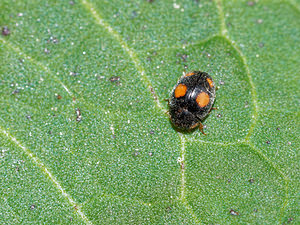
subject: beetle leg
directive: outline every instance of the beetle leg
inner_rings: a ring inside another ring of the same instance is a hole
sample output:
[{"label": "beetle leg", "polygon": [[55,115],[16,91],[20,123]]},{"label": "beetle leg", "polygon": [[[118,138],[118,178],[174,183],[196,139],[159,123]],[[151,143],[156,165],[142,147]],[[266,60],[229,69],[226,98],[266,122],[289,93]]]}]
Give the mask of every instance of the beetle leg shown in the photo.
[{"label": "beetle leg", "polygon": [[203,124],[200,122],[199,122],[195,124],[190,128],[193,129],[197,127],[199,127],[199,129],[205,136],[206,134],[205,132],[204,134],[203,128]]},{"label": "beetle leg", "polygon": [[171,117],[169,111],[165,111],[165,115],[166,113],[171,120]]},{"label": "beetle leg", "polygon": [[201,132],[205,135],[207,134],[203,131],[203,125],[200,121],[199,124],[199,128]]},{"label": "beetle leg", "polygon": [[209,113],[213,110],[218,110],[218,108],[216,107],[212,107],[209,112]]}]

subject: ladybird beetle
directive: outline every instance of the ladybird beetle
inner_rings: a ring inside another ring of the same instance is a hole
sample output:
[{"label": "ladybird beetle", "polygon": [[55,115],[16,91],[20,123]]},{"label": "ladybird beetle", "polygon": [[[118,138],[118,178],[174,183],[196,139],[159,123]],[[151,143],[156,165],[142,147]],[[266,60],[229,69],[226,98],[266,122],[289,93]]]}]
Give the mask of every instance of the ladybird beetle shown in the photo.
[{"label": "ladybird beetle", "polygon": [[215,86],[213,81],[211,77],[205,72],[198,71],[194,71],[186,74],[180,78],[178,82],[173,89],[171,96],[169,100],[169,113],[171,122],[178,128],[181,130],[190,130],[195,128],[198,126],[203,134],[205,134],[203,131],[203,126],[200,122],[210,113],[215,97]]}]

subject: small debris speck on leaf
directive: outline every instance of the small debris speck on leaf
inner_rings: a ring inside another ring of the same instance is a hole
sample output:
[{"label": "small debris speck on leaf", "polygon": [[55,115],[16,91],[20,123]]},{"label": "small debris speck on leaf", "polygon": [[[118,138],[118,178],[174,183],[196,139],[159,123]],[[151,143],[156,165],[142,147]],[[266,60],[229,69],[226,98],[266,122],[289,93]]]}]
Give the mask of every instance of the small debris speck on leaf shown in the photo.
[{"label": "small debris speck on leaf", "polygon": [[7,36],[11,34],[9,33],[11,33],[9,28],[6,26],[5,25],[2,29],[2,34],[3,36]]},{"label": "small debris speck on leaf", "polygon": [[249,181],[250,183],[254,183],[254,179],[252,177]]},{"label": "small debris speck on leaf", "polygon": [[83,119],[82,118],[81,112],[79,108],[77,108],[75,109],[76,117],[76,121],[79,122]]},{"label": "small debris speck on leaf", "polygon": [[169,207],[166,208],[166,211],[169,212],[173,209],[169,206]]},{"label": "small debris speck on leaf", "polygon": [[230,211],[230,215],[236,216],[240,215],[238,214],[240,213],[232,209]]},{"label": "small debris speck on leaf", "polygon": [[19,93],[21,91],[18,89],[15,90],[11,93],[14,95]]},{"label": "small debris speck on leaf", "polygon": [[111,82],[116,82],[120,80],[120,77],[116,76],[112,76],[110,79]]},{"label": "small debris speck on leaf", "polygon": [[259,45],[260,48],[264,47],[264,43],[260,42]]},{"label": "small debris speck on leaf", "polygon": [[50,52],[50,50],[46,48],[44,49],[44,53],[49,54]]},{"label": "small debris speck on leaf", "polygon": [[36,207],[33,203],[30,207],[31,210],[34,210]]},{"label": "small debris speck on leaf", "polygon": [[118,87],[120,84],[120,77],[118,76],[112,76],[109,80],[111,81],[109,82],[115,83]]},{"label": "small debris speck on leaf", "polygon": [[262,19],[258,19],[257,22],[258,24],[262,24],[263,22],[263,20]]}]

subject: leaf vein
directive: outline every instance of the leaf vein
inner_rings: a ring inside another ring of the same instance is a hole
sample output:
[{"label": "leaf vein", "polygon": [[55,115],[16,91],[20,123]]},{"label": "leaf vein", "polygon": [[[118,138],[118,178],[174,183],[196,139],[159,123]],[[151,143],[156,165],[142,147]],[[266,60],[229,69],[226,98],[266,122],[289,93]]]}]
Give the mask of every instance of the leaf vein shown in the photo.
[{"label": "leaf vein", "polygon": [[88,219],[84,213],[80,208],[78,203],[76,203],[70,195],[70,194],[65,191],[65,190],[56,178],[49,170],[41,160],[37,157],[28,149],[21,144],[17,139],[4,129],[1,126],[0,129],[1,133],[9,139],[20,148],[24,151],[24,152],[36,165],[36,166],[40,167],[44,174],[52,181],[54,185],[68,201],[70,205],[77,208],[76,212],[82,219],[86,224],[92,224]]},{"label": "leaf vein", "polygon": [[244,143],[250,147],[253,151],[261,157],[277,172],[283,179],[285,183],[285,197],[283,200],[283,204],[280,210],[280,218],[279,220],[281,224],[281,222],[285,209],[288,203],[289,193],[288,195],[289,189],[289,184],[290,180],[274,162],[273,162],[256,147],[253,143],[249,141],[245,141]]},{"label": "leaf vein", "polygon": [[146,74],[145,70],[140,61],[138,57],[133,49],[129,47],[120,34],[113,29],[100,15],[95,9],[93,5],[89,2],[85,0],[81,0],[81,2],[87,9],[92,15],[98,24],[108,31],[108,33],[118,41],[120,45],[129,56],[134,64],[142,79],[148,88],[150,92],[151,93],[157,107],[164,112],[166,112],[166,111],[158,99],[158,97],[155,92],[152,85],[150,80]]},{"label": "leaf vein", "polygon": [[64,89],[72,98],[74,96],[72,92],[69,89],[60,79],[51,72],[49,68],[41,63],[42,62],[37,61],[33,58],[27,55],[23,52],[22,53],[21,49],[16,46],[13,45],[5,40],[1,38],[0,37],[0,41],[8,46],[16,52],[17,52],[21,55],[22,55],[28,60],[42,68],[45,71],[55,79]]},{"label": "leaf vein", "polygon": [[[253,144],[249,141],[250,137],[252,134],[256,126],[259,115],[259,108],[258,104],[256,88],[253,81],[248,64],[247,63],[246,57],[237,45],[229,36],[228,31],[226,27],[223,9],[221,2],[223,0],[216,0],[217,9],[218,9],[221,26],[220,27],[220,33],[223,38],[228,41],[229,44],[234,48],[241,58],[245,68],[251,88],[252,101],[253,107],[252,119],[249,131],[245,138],[243,142],[248,145],[251,149],[264,159],[278,174],[282,176],[285,182],[285,190],[286,194],[283,205],[281,208],[280,213],[280,218],[279,220],[281,221],[283,214],[288,203],[288,186],[289,180],[286,176],[275,163],[274,163],[266,156]],[[290,4],[292,4],[291,1]]]},{"label": "leaf vein", "polygon": [[193,210],[189,204],[185,201],[184,203],[183,201],[183,204],[186,209],[190,214],[193,218],[197,224],[201,224],[198,218],[195,214]]},{"label": "leaf vein", "polygon": [[253,132],[256,125],[259,114],[259,108],[257,99],[257,95],[256,88],[253,81],[252,76],[250,72],[249,66],[248,66],[246,57],[237,45],[229,36],[228,31],[226,27],[223,9],[221,4],[221,0],[216,0],[217,9],[218,9],[221,26],[220,27],[220,33],[223,38],[233,47],[238,54],[242,61],[250,84],[251,90],[252,102],[253,108],[252,119],[249,131],[245,138],[245,140],[249,140],[249,139]]}]

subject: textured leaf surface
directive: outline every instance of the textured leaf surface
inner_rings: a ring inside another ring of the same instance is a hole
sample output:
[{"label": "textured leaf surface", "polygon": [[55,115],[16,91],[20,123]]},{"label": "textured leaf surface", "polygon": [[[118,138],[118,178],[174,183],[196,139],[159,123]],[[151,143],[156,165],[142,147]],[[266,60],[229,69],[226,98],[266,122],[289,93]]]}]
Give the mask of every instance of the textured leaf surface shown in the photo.
[{"label": "textured leaf surface", "polygon": [[[126,1],[10,1],[0,0],[0,24],[2,31],[0,42],[0,170],[1,177],[0,224],[26,224],[30,223],[63,224],[238,224],[276,224],[299,223],[299,131],[299,113],[300,5],[292,1]],[[167,115],[167,99],[175,83],[185,70],[202,70],[210,73],[219,87],[215,104],[216,110],[204,121],[206,137],[197,130],[190,133],[178,133],[172,128]]]}]

